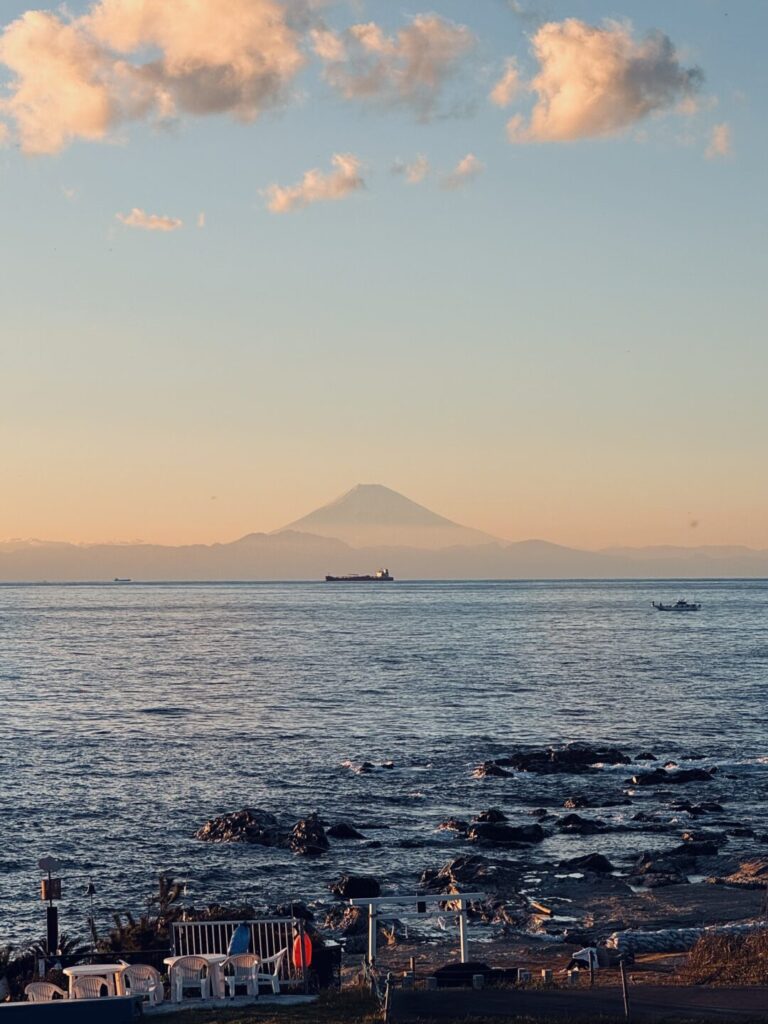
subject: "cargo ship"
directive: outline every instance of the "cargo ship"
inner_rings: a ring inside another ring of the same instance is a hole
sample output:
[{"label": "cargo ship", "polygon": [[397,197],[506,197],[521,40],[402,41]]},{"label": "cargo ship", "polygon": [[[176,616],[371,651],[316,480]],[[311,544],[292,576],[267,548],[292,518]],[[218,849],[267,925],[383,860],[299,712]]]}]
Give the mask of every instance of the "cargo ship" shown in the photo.
[{"label": "cargo ship", "polygon": [[390,574],[388,569],[379,569],[373,574],[353,574],[340,576],[326,575],[325,582],[348,582],[352,583],[363,582],[389,582],[394,580],[394,577]]}]

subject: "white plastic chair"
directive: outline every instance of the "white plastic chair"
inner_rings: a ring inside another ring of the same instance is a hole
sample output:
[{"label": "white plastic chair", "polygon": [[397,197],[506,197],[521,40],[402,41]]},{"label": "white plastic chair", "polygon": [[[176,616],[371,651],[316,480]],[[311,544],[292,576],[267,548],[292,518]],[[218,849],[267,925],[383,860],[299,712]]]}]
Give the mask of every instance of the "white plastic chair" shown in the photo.
[{"label": "white plastic chair", "polygon": [[35,1003],[52,1001],[56,999],[68,999],[68,993],[55,984],[47,982],[34,982],[29,984],[25,988],[25,994],[29,1002]]},{"label": "white plastic chair", "polygon": [[[280,984],[279,979],[283,962],[288,953],[287,947],[268,958],[261,958],[259,966],[259,970],[257,974],[257,982],[271,985],[273,993],[276,995],[280,993]],[[264,972],[262,968],[270,965],[273,967],[271,972]]]},{"label": "white plastic chair", "polygon": [[171,997],[174,1002],[182,1002],[184,990],[190,988],[200,989],[201,999],[209,999],[210,987],[209,966],[207,961],[203,958],[198,956],[182,956],[172,964],[169,971],[169,978],[171,990]]},{"label": "white plastic chair", "polygon": [[96,999],[101,997],[103,993],[109,996],[110,988],[109,984],[104,977],[87,975],[74,979],[72,987],[72,999]]},{"label": "white plastic chair", "polygon": [[160,1005],[164,998],[164,991],[160,973],[151,965],[137,964],[126,967],[122,974],[123,981],[127,995],[146,997],[150,1006]]},{"label": "white plastic chair", "polygon": [[[231,955],[220,966],[228,988],[230,998],[234,998],[237,986],[245,986],[248,996],[258,997],[259,993],[258,969],[262,961],[258,955],[249,953]],[[231,974],[226,974],[227,968],[233,969]]]}]

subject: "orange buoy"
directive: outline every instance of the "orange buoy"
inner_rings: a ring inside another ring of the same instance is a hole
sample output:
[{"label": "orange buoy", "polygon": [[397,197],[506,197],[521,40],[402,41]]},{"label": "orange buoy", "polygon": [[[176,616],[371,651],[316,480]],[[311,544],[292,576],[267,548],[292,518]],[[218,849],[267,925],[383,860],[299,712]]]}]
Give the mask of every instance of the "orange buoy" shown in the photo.
[{"label": "orange buoy", "polygon": [[[302,936],[298,935],[294,938],[292,956],[294,965],[297,969],[301,969],[302,965]],[[304,967],[310,967],[312,960],[312,943],[310,937],[305,933],[303,936],[304,960]]]}]

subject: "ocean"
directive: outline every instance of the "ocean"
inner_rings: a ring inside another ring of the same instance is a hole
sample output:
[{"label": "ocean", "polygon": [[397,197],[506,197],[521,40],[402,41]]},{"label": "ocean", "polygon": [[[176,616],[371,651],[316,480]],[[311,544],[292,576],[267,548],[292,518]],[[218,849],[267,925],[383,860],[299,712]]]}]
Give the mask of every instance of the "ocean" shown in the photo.
[{"label": "ocean", "polygon": [[[472,767],[521,745],[581,741],[615,745],[633,756],[649,749],[661,759],[720,768],[705,797],[724,799],[729,815],[759,830],[768,828],[768,583],[762,581],[630,582],[396,582],[392,584],[2,585],[0,594],[0,942],[38,937],[45,932],[37,860],[51,854],[62,862],[61,930],[84,936],[89,879],[96,885],[96,923],[103,931],[115,911],[141,912],[161,870],[186,881],[188,904],[249,901],[264,906],[291,899],[327,897],[327,883],[345,869],[375,873],[394,890],[414,891],[421,871],[468,850],[466,841],[436,826],[450,814],[465,818],[492,805],[522,822],[536,799],[557,808],[573,790],[588,791],[591,777],[473,779]],[[336,842],[322,858],[298,858],[286,850],[200,843],[192,834],[207,818],[246,806],[268,809],[290,823],[316,809],[327,822],[349,821],[368,837],[362,842]],[[606,838],[550,836],[534,853],[543,859],[605,849]],[[703,602],[700,613],[676,615],[656,613],[650,602],[681,596]],[[638,848],[638,837],[610,836],[611,852],[627,856]],[[601,769],[620,792],[637,765]],[[599,815],[619,824],[634,809],[619,807]],[[364,760],[375,768],[358,774]]]}]

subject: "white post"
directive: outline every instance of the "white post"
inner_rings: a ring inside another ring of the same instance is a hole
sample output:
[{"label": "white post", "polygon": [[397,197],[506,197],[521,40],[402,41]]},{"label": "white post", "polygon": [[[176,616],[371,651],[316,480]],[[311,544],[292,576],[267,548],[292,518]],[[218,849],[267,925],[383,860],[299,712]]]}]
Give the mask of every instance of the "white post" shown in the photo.
[{"label": "white post", "polygon": [[459,912],[458,916],[460,945],[460,963],[468,963],[467,939],[466,932],[467,921],[466,904],[463,899],[459,901]]},{"label": "white post", "polygon": [[369,966],[373,966],[375,962],[377,943],[377,913],[375,904],[369,903],[368,930],[368,956]]}]

